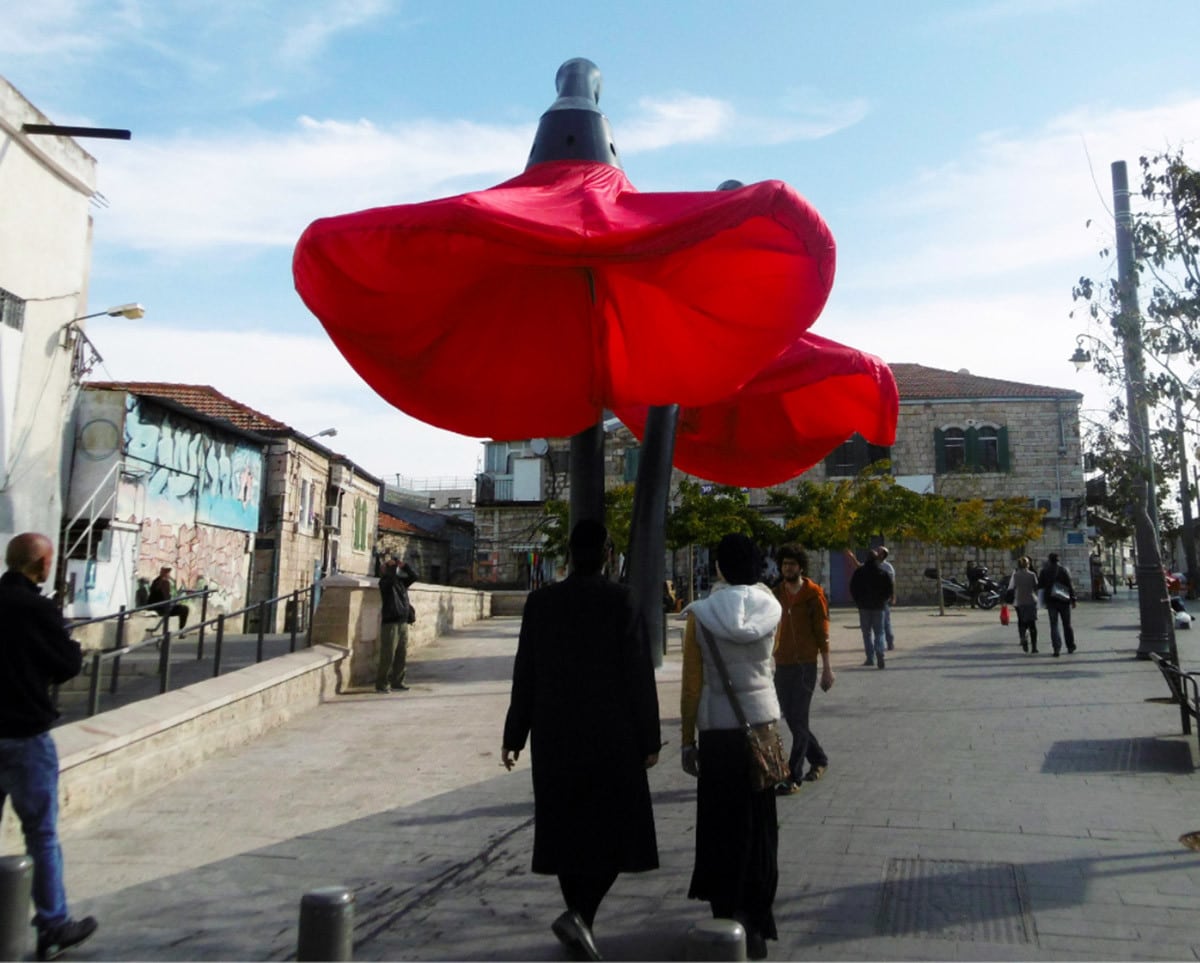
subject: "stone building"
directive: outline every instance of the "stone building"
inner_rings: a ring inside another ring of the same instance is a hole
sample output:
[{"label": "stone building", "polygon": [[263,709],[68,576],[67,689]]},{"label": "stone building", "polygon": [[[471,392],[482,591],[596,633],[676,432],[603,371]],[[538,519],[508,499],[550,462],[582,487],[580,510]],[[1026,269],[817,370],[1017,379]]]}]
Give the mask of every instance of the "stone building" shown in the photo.
[{"label": "stone building", "polygon": [[[380,480],[345,457],[278,420],[226,396],[210,386],[151,382],[119,383],[89,383],[89,392],[120,393],[145,399],[153,405],[187,412],[229,432],[237,433],[260,446],[262,464],[254,485],[255,524],[243,536],[248,563],[239,597],[247,604],[308,589],[318,578],[340,572],[353,575],[373,575]],[[288,621],[286,606],[278,606],[270,617],[274,630],[281,630]],[[177,457],[193,458],[189,447],[176,447]],[[181,472],[200,471],[200,466],[180,465]]]},{"label": "stone building", "polygon": [[381,559],[389,555],[409,562],[423,583],[467,586],[473,583],[474,524],[470,518],[392,501],[390,488],[380,506],[377,556]]},{"label": "stone building", "polygon": [[[1082,396],[1076,391],[1021,383],[910,364],[891,365],[899,387],[900,405],[896,444],[890,448],[876,449],[857,437],[850,439],[804,475],[777,487],[785,489],[802,479],[815,481],[852,476],[871,462],[887,457],[898,482],[918,491],[931,491],[964,498],[1026,497],[1045,511],[1042,538],[1025,548],[1037,560],[1054,550],[1080,577],[1087,573],[1084,484],[1079,417]],[[531,564],[542,564],[551,578],[561,569],[561,560],[539,559],[547,498],[567,498],[567,438],[486,443],[485,470],[478,478],[476,499],[476,546],[480,580],[521,586]],[[891,545],[901,602],[936,599],[935,585],[921,574],[934,560],[933,550],[924,545]],[[636,479],[640,443],[626,428],[611,418],[606,423],[606,488]],[[833,601],[847,601],[848,569],[840,553],[813,552],[813,574],[829,590]],[[942,556],[945,573],[963,576],[968,562],[981,561],[998,574],[1012,570],[1011,553],[954,550]],[[751,503],[769,514],[767,489],[749,490]],[[667,562],[668,577],[687,573],[679,552]]]}]

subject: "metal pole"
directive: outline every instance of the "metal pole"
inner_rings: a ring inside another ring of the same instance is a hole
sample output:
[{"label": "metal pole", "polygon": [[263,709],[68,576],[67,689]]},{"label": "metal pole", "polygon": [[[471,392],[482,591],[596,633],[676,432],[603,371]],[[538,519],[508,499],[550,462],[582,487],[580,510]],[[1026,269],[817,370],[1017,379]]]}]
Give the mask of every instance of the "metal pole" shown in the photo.
[{"label": "metal pole", "polygon": [[99,707],[100,676],[102,664],[102,653],[98,651],[93,653],[91,675],[89,682],[88,713],[89,717],[98,713]]},{"label": "metal pole", "polygon": [[1180,486],[1180,496],[1182,520],[1182,528],[1187,579],[1188,584],[1185,593],[1188,598],[1194,597],[1194,589],[1198,572],[1191,503],[1191,494],[1188,477],[1186,423],[1184,419],[1181,392],[1180,388],[1174,398],[1179,450]]},{"label": "metal pole", "polygon": [[353,959],[353,933],[354,895],[347,887],[331,886],[308,891],[301,899],[296,960],[302,961],[348,961]]},{"label": "metal pole", "polygon": [[33,870],[33,859],[27,855],[0,856],[0,960],[22,960],[26,958],[31,928],[29,919]]},{"label": "metal pole", "polygon": [[266,609],[266,600],[259,602],[258,611],[258,626],[256,656],[256,663],[260,663],[263,659]]},{"label": "metal pole", "polygon": [[1122,342],[1127,391],[1127,404],[1131,447],[1142,470],[1133,479],[1135,492],[1134,517],[1140,628],[1137,658],[1147,660],[1151,652],[1174,656],[1174,633],[1157,532],[1151,518],[1156,506],[1152,451],[1149,440],[1144,357],[1143,353],[1127,170],[1124,160],[1111,164],[1112,173],[1118,271],[1119,313],[1114,327]]},{"label": "metal pole", "polygon": [[638,620],[644,625],[654,667],[662,666],[666,622],[662,604],[665,575],[665,530],[669,496],[675,433],[680,406],[651,406],[648,412],[638,468],[631,520],[628,566],[629,583]]},{"label": "metal pole", "polygon": [[160,687],[160,695],[168,690],[170,673],[171,633],[169,625],[170,616],[167,615],[164,622],[164,634],[162,638],[159,663]]},{"label": "metal pole", "polygon": [[291,606],[292,612],[290,643],[289,652],[296,652],[297,636],[297,629],[300,616],[300,605],[299,592],[295,590],[292,594]]},{"label": "metal pole", "polygon": [[214,657],[213,678],[217,677],[220,672],[225,626],[225,613],[220,613],[217,618],[216,631],[216,636],[214,648]]},{"label": "metal pole", "polygon": [[198,627],[197,661],[202,661],[203,657],[208,601],[210,590],[206,587],[203,592],[201,604],[200,623]]}]

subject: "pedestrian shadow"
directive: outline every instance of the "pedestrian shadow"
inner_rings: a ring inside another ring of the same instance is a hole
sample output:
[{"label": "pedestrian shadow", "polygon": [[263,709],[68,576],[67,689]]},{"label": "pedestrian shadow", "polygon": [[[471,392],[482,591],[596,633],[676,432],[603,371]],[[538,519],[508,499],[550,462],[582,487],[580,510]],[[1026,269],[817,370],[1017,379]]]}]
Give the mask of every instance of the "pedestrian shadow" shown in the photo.
[{"label": "pedestrian shadow", "polygon": [[[1195,861],[1182,849],[1018,863],[909,858],[885,858],[880,881],[840,887],[804,888],[793,894],[781,892],[775,906],[781,936],[795,948],[809,944],[888,939],[942,940],[967,944],[1019,947],[1039,945],[1035,914],[1078,907],[1087,901],[1089,889],[1100,882],[1129,876],[1131,889],[1136,889],[1137,875],[1178,871],[1184,884],[1189,884]],[[1096,923],[1094,936],[1103,939],[1103,924]],[[904,958],[893,950],[890,958]],[[1005,958],[1006,954],[980,958]],[[1187,898],[1180,896],[1181,910]]]},{"label": "pedestrian shadow", "polygon": [[1140,773],[1187,774],[1194,771],[1190,739],[1184,742],[1181,738],[1135,737],[1118,739],[1062,740],[1053,744],[1043,760],[1042,772],[1050,774],[1085,773]]},{"label": "pedestrian shadow", "polygon": [[464,655],[456,658],[433,659],[423,660],[419,656],[408,660],[408,668],[418,683],[454,682],[459,683],[511,681],[513,669],[513,654],[491,656]]}]

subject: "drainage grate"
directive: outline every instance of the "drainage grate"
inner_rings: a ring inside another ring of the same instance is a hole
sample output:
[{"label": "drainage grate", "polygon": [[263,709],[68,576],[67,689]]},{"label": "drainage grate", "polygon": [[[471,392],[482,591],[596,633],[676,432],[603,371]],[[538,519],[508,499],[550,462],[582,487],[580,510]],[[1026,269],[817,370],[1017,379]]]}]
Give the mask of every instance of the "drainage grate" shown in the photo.
[{"label": "drainage grate", "polygon": [[1014,864],[904,858],[892,858],[886,865],[876,932],[885,936],[1026,945],[1037,941],[1018,869]]}]

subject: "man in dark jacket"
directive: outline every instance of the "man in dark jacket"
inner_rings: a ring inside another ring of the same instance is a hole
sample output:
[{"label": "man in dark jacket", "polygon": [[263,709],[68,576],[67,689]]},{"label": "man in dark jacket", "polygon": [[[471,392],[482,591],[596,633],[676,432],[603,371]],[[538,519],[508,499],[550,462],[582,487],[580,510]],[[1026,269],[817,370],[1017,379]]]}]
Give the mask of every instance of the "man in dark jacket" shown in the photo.
[{"label": "man in dark jacket", "polygon": [[172,570],[169,566],[162,566],[159,575],[150,585],[146,604],[155,604],[155,610],[163,619],[163,629],[167,628],[167,621],[172,615],[179,618],[179,631],[182,632],[186,625],[190,608],[184,604],[172,601],[175,593],[170,577]]},{"label": "man in dark jacket", "polygon": [[567,910],[551,925],[555,935],[579,957],[600,959],[591,931],[599,904],[620,873],[653,870],[659,865],[647,770],[656,764],[661,746],[659,709],[648,640],[643,623],[636,617],[628,587],[609,581],[601,574],[608,538],[603,524],[582,520],[572,531],[569,544],[572,571],[567,579],[530,593],[525,606],[514,667],[511,700],[503,732],[502,762],[510,771],[531,734],[535,823],[532,868],[538,874],[557,874]]},{"label": "man in dark jacket", "polygon": [[376,678],[376,692],[407,691],[406,676],[408,626],[416,620],[407,589],[416,581],[416,573],[406,562],[401,565],[394,557],[386,560],[384,573],[379,580],[382,608],[379,657]]},{"label": "man in dark jacket", "polygon": [[866,655],[865,666],[877,665],[879,669],[885,669],[885,650],[886,646],[885,615],[887,605],[894,594],[893,578],[881,566],[877,550],[871,550],[864,564],[855,570],[850,579],[849,588],[851,596],[859,610],[860,628],[862,633]]},{"label": "man in dark jacket", "polygon": [[[1076,650],[1075,638],[1071,622],[1071,610],[1076,606],[1076,594],[1069,570],[1059,563],[1058,553],[1049,553],[1047,563],[1039,572],[1037,585],[1043,592],[1049,620],[1053,656],[1059,658],[1064,636],[1068,654],[1073,654]],[[1060,618],[1062,622],[1062,634],[1060,637],[1059,624]]]},{"label": "man in dark jacket", "polygon": [[6,571],[0,578],[0,812],[7,796],[20,820],[28,852],[34,863],[33,886],[34,924],[38,931],[37,956],[39,960],[55,959],[67,949],[86,940],[98,926],[91,916],[76,921],[70,917],[63,881],[63,865],[57,830],[59,764],[55,744],[48,731],[58,716],[48,693],[50,685],[63,683],[80,673],[82,662],[81,647],[69,637],[63,621],[52,601],[42,596],[38,587],[52,573],[54,548],[51,540],[40,534],[26,533],[15,536],[6,546]]}]

